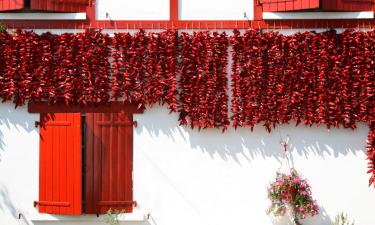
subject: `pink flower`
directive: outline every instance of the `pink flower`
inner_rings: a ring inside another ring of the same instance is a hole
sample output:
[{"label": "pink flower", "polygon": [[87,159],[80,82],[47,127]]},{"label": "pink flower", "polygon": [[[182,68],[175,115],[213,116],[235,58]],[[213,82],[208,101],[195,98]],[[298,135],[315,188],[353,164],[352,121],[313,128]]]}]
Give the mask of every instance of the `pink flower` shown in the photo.
[{"label": "pink flower", "polygon": [[296,184],[297,183],[301,181],[300,177],[296,176],[298,177],[295,177],[292,181],[292,183]]}]

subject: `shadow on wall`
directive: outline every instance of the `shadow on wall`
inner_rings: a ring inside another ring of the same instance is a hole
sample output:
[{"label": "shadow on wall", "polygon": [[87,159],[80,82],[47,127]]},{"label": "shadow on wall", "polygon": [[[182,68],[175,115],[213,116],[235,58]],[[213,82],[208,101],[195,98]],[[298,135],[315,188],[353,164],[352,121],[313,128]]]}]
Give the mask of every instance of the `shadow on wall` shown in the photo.
[{"label": "shadow on wall", "polygon": [[16,208],[13,203],[10,197],[8,190],[4,185],[0,184],[0,209],[3,213],[8,214],[10,213],[14,218],[16,218],[17,212]]},{"label": "shadow on wall", "polygon": [[[332,224],[332,221],[324,208],[320,207],[320,213],[317,215],[313,217],[308,217],[307,219],[301,220],[299,221],[303,224]],[[273,225],[294,225],[294,223],[291,219],[290,215],[285,215],[284,217],[276,218],[273,219],[272,222]]]},{"label": "shadow on wall", "polygon": [[[281,141],[289,138],[290,148],[296,153],[307,158],[310,155],[317,155],[322,157],[329,156],[337,157],[341,154],[346,155],[350,153],[356,155],[358,151],[365,152],[365,146],[368,133],[368,128],[365,123],[359,124],[356,131],[342,128],[329,130],[323,125],[311,128],[302,126],[296,127],[293,125],[284,125],[281,127],[276,127],[270,134],[265,130],[262,125],[256,126],[252,133],[249,128],[240,128],[235,130],[231,127],[224,133],[217,129],[210,129],[198,131],[197,129],[192,130],[190,127],[183,127],[178,125],[178,113],[168,114],[168,111],[162,107],[155,107],[146,110],[145,114],[135,116],[140,119],[139,126],[135,131],[139,134],[145,131],[150,133],[151,136],[157,138],[165,135],[174,142],[183,140],[193,149],[208,153],[212,157],[217,154],[224,160],[232,159],[239,163],[239,156],[245,157],[249,161],[257,157],[267,158],[272,157],[281,160],[283,155]],[[358,142],[359,138],[363,141]]]},{"label": "shadow on wall", "polygon": [[24,117],[23,113],[27,113],[27,107],[24,107],[15,109],[13,104],[9,103],[1,103],[0,106],[0,163],[2,158],[2,154],[5,150],[6,144],[4,140],[4,131],[7,130],[14,129],[18,131],[21,129],[27,132],[32,132],[35,128],[34,124],[30,124],[30,120],[29,122],[28,119]]}]

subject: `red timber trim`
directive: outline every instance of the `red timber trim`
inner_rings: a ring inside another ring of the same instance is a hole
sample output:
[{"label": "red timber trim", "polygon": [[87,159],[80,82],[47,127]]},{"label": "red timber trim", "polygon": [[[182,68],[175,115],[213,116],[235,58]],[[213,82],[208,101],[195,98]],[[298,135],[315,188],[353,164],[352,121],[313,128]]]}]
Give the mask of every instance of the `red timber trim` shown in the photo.
[{"label": "red timber trim", "polygon": [[[261,0],[254,0],[254,20],[249,22],[248,20],[196,20],[190,21],[182,20],[178,20],[178,0],[170,0],[170,20],[141,21],[122,21],[124,20],[108,21],[96,20],[95,13],[95,0],[91,0],[90,4],[86,8],[86,13],[87,19],[84,21],[79,21],[69,20],[65,21],[51,20],[46,21],[38,20],[33,21],[27,20],[4,20],[1,22],[11,28],[32,29],[86,29],[90,28],[95,29],[141,29],[164,29],[168,28],[183,29],[232,29],[236,28],[241,29],[246,29],[252,26],[252,28],[267,29],[279,29],[302,28],[310,29],[313,28],[351,28],[355,27],[366,28],[375,28],[375,19],[358,19],[326,20],[290,20],[286,21],[278,20],[276,21],[272,20],[262,21],[262,9]],[[375,4],[373,8],[375,14]]]},{"label": "red timber trim", "polygon": [[108,113],[123,112],[127,114],[143,113],[143,109],[138,109],[136,104],[124,104],[115,102],[117,103],[112,103],[104,105],[97,105],[89,104],[85,106],[77,105],[68,106],[64,104],[47,105],[49,103],[28,103],[28,112],[31,113],[81,113],[85,112],[98,113]]},{"label": "red timber trim", "polygon": [[60,114],[40,114],[40,134],[39,189],[39,202],[34,202],[34,206],[38,206],[39,212],[41,213],[79,215],[82,213],[82,183],[81,130],[81,117],[79,113],[66,113]]},{"label": "red timber trim", "polygon": [[218,20],[218,21],[209,20],[193,21],[176,21],[172,22],[166,21],[116,21],[117,27],[115,27],[114,23],[109,21],[102,21],[90,23],[71,21],[38,21],[35,23],[31,21],[16,20],[12,21],[1,21],[10,28],[31,29],[47,29],[51,30],[56,29],[103,29],[162,29],[171,28],[184,30],[187,29],[203,30],[210,29],[247,29],[251,27],[257,29],[279,29],[306,28],[306,29],[317,28],[375,28],[375,19],[352,19],[332,20],[326,19],[324,20],[290,20],[286,21],[280,20],[265,20],[267,21],[258,20],[250,21],[251,26],[247,20],[229,21]]},{"label": "red timber trim", "polygon": [[254,20],[258,20],[256,21],[262,20],[262,12],[263,12],[261,0],[254,0]]},{"label": "red timber trim", "polygon": [[178,21],[179,17],[179,11],[178,13],[179,5],[179,0],[170,0],[170,21]]},{"label": "red timber trim", "polygon": [[91,214],[104,214],[110,209],[124,210],[127,212],[132,212],[134,203],[133,200],[133,183],[132,179],[133,159],[133,116],[120,113],[86,113],[86,165],[85,188],[85,196],[86,208],[85,212]]}]

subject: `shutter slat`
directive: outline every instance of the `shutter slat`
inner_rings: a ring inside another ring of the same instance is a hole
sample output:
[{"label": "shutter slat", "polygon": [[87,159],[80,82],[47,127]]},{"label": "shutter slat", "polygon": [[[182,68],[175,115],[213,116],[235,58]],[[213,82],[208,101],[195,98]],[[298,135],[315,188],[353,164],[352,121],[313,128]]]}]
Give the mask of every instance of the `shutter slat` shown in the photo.
[{"label": "shutter slat", "polygon": [[41,120],[42,122],[40,130],[40,169],[39,212],[43,213],[77,215],[81,214],[82,202],[81,198],[82,194],[81,169],[81,134],[80,113],[62,114],[41,114]]},{"label": "shutter slat", "polygon": [[296,11],[314,9],[319,9],[329,11],[371,11],[373,10],[374,0],[322,0],[321,2],[318,0],[263,0],[263,12],[275,12],[292,11]]},{"label": "shutter slat", "polygon": [[263,0],[263,11],[266,12],[276,12],[291,11],[295,11],[313,9],[319,8],[319,0]]},{"label": "shutter slat", "polygon": [[59,12],[85,12],[89,2],[88,0],[31,0],[30,8],[36,10],[54,11]]},{"label": "shutter slat", "polygon": [[[86,136],[87,150],[86,161],[87,165],[86,182],[89,186],[86,186],[86,202],[91,205],[86,206],[86,213],[105,213],[110,209],[126,210],[128,212],[132,212],[132,177],[128,175],[132,173],[132,132],[133,132],[131,116],[126,115],[119,113],[86,113],[87,132]],[[97,193],[94,197],[91,193]]]},{"label": "shutter slat", "polygon": [[22,0],[0,0],[0,11],[7,11],[16,10],[20,10],[24,8],[24,1]]},{"label": "shutter slat", "polygon": [[356,11],[354,12],[361,11],[371,11],[373,10],[373,6],[375,2],[374,0],[339,0],[335,1],[327,0],[323,0],[323,4],[322,7],[324,10],[341,11]]}]

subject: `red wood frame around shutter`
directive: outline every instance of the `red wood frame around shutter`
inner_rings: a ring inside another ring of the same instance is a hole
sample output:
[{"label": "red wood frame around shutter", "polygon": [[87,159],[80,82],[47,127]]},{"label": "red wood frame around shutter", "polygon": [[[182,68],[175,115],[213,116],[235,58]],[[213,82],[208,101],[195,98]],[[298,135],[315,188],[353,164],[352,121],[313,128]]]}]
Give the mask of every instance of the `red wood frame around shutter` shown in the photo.
[{"label": "red wood frame around shutter", "polygon": [[63,103],[59,103],[52,105],[43,102],[39,103],[33,103],[29,102],[28,105],[28,112],[31,113],[72,113],[81,112],[102,113],[106,112],[111,113],[124,112],[128,114],[139,113],[143,113],[144,109],[138,109],[137,104],[124,104],[117,102],[113,102],[103,105],[95,105],[91,104],[83,105],[78,105],[76,104],[68,106]]},{"label": "red wood frame around shutter", "polygon": [[40,176],[39,181],[39,202],[35,202],[39,207],[39,213],[78,215],[82,213],[82,190],[81,135],[81,117],[79,113],[65,113],[63,114],[41,114],[40,123],[40,167],[39,172]]},{"label": "red wood frame around shutter", "polygon": [[89,0],[31,0],[31,3],[30,8],[34,10],[35,10],[55,11],[60,12],[86,12],[86,8],[89,4]]},{"label": "red wood frame around shutter", "polygon": [[4,11],[19,10],[24,8],[24,0],[0,0],[0,11]]},{"label": "red wood frame around shutter", "polygon": [[132,212],[133,205],[132,184],[133,142],[133,122],[132,115],[128,115],[123,113],[86,113],[86,154],[85,191],[86,213],[102,214],[106,213],[109,209],[125,210],[127,212]]}]

